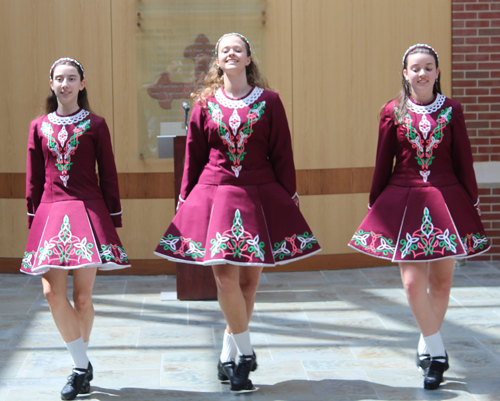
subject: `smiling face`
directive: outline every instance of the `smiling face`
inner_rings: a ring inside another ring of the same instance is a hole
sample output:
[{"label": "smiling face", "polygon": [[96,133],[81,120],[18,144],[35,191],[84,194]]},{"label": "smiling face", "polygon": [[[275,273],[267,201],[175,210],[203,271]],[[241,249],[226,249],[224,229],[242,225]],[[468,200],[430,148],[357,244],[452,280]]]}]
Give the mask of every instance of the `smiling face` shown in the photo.
[{"label": "smiling face", "polygon": [[78,108],[78,94],[85,86],[85,81],[80,79],[80,75],[76,67],[72,65],[60,64],[55,67],[53,71],[53,76],[50,82],[50,86],[57,98],[58,103],[66,109],[73,109]]},{"label": "smiling face", "polygon": [[412,98],[417,101],[426,101],[432,98],[434,85],[439,74],[439,68],[436,68],[436,63],[433,55],[426,53],[416,53],[408,55],[406,62],[407,68],[403,70],[404,77],[410,84],[412,91]]},{"label": "smiling face", "polygon": [[218,48],[217,61],[216,59],[217,64],[225,74],[236,74],[241,73],[245,74],[245,67],[250,64],[251,60],[247,53],[246,43],[239,37],[231,34],[230,36],[224,37],[219,44]]}]

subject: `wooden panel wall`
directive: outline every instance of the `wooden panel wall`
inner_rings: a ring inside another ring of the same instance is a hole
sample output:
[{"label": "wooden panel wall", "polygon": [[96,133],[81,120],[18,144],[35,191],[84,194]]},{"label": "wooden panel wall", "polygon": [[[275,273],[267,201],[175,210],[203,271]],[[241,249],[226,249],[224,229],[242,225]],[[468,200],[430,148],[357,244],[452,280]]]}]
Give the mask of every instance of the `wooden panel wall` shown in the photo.
[{"label": "wooden panel wall", "polygon": [[[417,2],[409,0],[387,0],[383,1],[361,0],[292,0],[293,75],[293,118],[295,160],[297,169],[331,169],[349,167],[366,167],[374,164],[378,122],[377,115],[382,105],[396,95],[400,89],[401,59],[406,49],[413,43],[431,43],[439,52],[440,56],[444,91],[451,96],[451,1],[422,0]],[[423,9],[428,10],[423,18],[408,18],[421,14]]]},{"label": "wooden panel wall", "polygon": [[[451,0],[422,0],[415,2],[408,0],[268,0],[266,14],[268,65],[267,77],[284,102],[292,132],[301,208],[324,249],[321,255],[287,267],[294,270],[379,265],[383,262],[353,252],[345,245],[365,215],[377,140],[377,115],[381,106],[399,91],[401,58],[408,45],[426,41],[439,50],[444,94],[451,95]],[[136,21],[137,0],[0,0],[0,38],[0,54],[5,55],[0,66],[0,113],[2,144],[0,148],[0,272],[3,259],[11,267],[15,258],[21,258],[27,234],[23,195],[27,130],[48,91],[48,69],[56,58],[67,56],[79,59],[85,67],[91,104],[97,113],[105,117],[111,129],[124,206],[124,228],[118,230],[130,258],[149,272],[165,273],[165,265],[151,253],[173,215],[172,162],[168,160],[141,160],[137,155]],[[407,18],[418,14],[427,9],[424,18]]]}]

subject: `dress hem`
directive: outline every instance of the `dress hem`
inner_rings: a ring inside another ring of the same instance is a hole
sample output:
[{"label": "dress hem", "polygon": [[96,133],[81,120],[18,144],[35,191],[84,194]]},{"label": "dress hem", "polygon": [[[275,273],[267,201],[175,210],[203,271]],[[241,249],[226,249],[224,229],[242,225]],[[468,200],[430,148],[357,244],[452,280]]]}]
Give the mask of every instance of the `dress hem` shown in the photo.
[{"label": "dress hem", "polygon": [[204,262],[197,262],[187,261],[183,259],[180,259],[165,255],[155,251],[154,254],[161,257],[173,262],[179,263],[183,263],[201,266],[207,266],[228,264],[240,266],[252,266],[269,267],[273,267],[289,263],[303,259],[313,255],[321,251],[321,247],[320,249],[302,256],[284,261],[275,262],[274,264],[266,263],[243,263],[235,262],[224,259],[220,259],[212,260]]},{"label": "dress hem", "polygon": [[38,267],[30,272],[20,269],[22,273],[35,276],[44,274],[48,272],[51,268],[63,270],[75,270],[83,268],[92,268],[96,267],[101,271],[109,271],[121,269],[131,267],[131,264],[125,265],[119,265],[115,263],[111,262],[112,263],[95,263],[83,265],[73,266],[63,266],[49,265],[45,265]]},{"label": "dress hem", "polygon": [[486,249],[480,252],[476,253],[472,255],[465,254],[451,255],[448,256],[429,259],[419,260],[410,259],[404,260],[397,260],[393,258],[389,258],[381,256],[374,255],[370,253],[366,252],[355,247],[350,244],[347,244],[348,246],[357,251],[364,254],[375,258],[387,260],[393,263],[408,262],[425,262],[441,260],[453,258],[462,260],[472,258],[482,254],[491,249],[491,245]]}]

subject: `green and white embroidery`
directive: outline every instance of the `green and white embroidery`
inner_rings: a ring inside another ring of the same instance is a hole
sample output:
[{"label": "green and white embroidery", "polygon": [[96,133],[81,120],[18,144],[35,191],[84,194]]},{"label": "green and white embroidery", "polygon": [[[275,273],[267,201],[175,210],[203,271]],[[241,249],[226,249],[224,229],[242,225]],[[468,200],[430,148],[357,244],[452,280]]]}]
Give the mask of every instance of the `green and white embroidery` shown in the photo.
[{"label": "green and white embroidery", "polygon": [[24,256],[22,260],[22,269],[26,270],[31,271],[33,267],[33,260],[35,252],[34,251],[30,252],[26,252],[25,250],[24,255]]},{"label": "green and white embroidery", "polygon": [[354,241],[354,245],[362,247],[374,254],[381,254],[385,256],[394,255],[396,248],[394,244],[394,240],[373,232],[366,232],[361,229],[353,235],[352,241]]},{"label": "green and white embroidery", "polygon": [[488,240],[486,236],[479,233],[472,233],[465,236],[461,238],[464,247],[468,254],[472,254],[478,251],[484,250],[488,243]]},{"label": "green and white embroidery", "polygon": [[48,141],[47,145],[49,149],[56,158],[56,165],[61,174],[60,178],[63,182],[64,186],[68,186],[69,175],[68,173],[72,166],[71,157],[75,152],[79,144],[78,138],[85,133],[90,126],[90,119],[78,124],[75,128],[72,135],[67,142],[68,134],[64,125],[58,135],[59,142],[52,137],[54,132],[51,124],[47,122],[43,122],[41,128],[42,134],[46,137]]},{"label": "green and white embroidery", "polygon": [[431,172],[430,167],[434,159],[433,150],[437,147],[444,137],[444,128],[448,125],[451,120],[452,114],[452,107],[441,110],[436,121],[437,125],[429,135],[431,128],[431,124],[425,115],[438,111],[440,107],[444,104],[446,97],[438,93],[437,99],[431,105],[425,106],[416,105],[409,101],[408,104],[408,109],[423,116],[420,121],[418,131],[413,125],[413,121],[411,116],[408,112],[402,119],[398,116],[398,107],[395,108],[395,114],[401,126],[406,128],[407,131],[405,135],[412,146],[417,152],[416,160],[421,167],[420,175],[422,176],[424,182],[426,183]]},{"label": "green and white embroidery", "polygon": [[278,259],[282,260],[287,257],[290,258],[302,253],[306,249],[311,249],[313,245],[317,243],[316,237],[308,232],[304,232],[303,234],[295,234],[289,237],[286,237],[283,241],[274,244],[273,251],[273,256],[275,260]]},{"label": "green and white embroidery", "polygon": [[253,132],[253,125],[261,118],[264,113],[266,102],[264,101],[254,104],[248,112],[246,123],[241,127],[242,122],[237,109],[248,107],[259,98],[263,91],[261,88],[255,88],[249,96],[240,100],[232,100],[226,98],[220,88],[216,93],[216,100],[223,106],[234,110],[228,120],[229,128],[223,121],[223,114],[219,104],[212,102],[208,102],[208,110],[212,119],[218,127],[218,133],[224,144],[228,146],[228,152],[226,152],[233,164],[231,168],[237,178],[242,168],[241,162],[246,154],[245,149],[245,145]]},{"label": "green and white embroidery", "polygon": [[444,231],[434,226],[430,214],[429,209],[425,207],[420,229],[411,234],[407,232],[405,239],[400,240],[402,258],[404,258],[411,253],[414,259],[420,256],[430,256],[436,253],[438,253],[444,256],[447,251],[456,254],[457,252],[457,236],[454,234],[450,234],[448,227]]},{"label": "green and white embroidery", "polygon": [[109,262],[125,263],[128,262],[128,256],[125,252],[123,248],[117,245],[111,244],[106,245],[101,245],[101,248],[99,252],[99,255],[102,261]]},{"label": "green and white embroidery", "polygon": [[221,234],[222,233],[217,232],[215,237],[210,242],[212,245],[210,249],[212,258],[221,252],[224,259],[227,256],[231,256],[235,259],[243,259],[247,261],[257,258],[263,261],[265,253],[264,249],[265,243],[259,240],[259,234],[253,235],[245,230],[239,209],[236,209],[232,227]]},{"label": "green and white embroidery", "polygon": [[181,256],[185,257],[189,257],[195,260],[199,258],[203,258],[205,254],[205,249],[203,248],[201,243],[193,241],[190,239],[182,237],[176,237],[169,233],[167,237],[163,236],[159,243],[165,251],[169,251]]},{"label": "green and white embroidery", "polygon": [[43,246],[38,249],[38,264],[45,262],[48,264],[68,264],[72,261],[79,264],[82,259],[92,261],[93,253],[91,249],[94,247],[94,243],[88,243],[86,237],[81,239],[78,237],[73,235],[71,231],[71,226],[69,221],[69,217],[65,215],[58,235],[44,241]]}]

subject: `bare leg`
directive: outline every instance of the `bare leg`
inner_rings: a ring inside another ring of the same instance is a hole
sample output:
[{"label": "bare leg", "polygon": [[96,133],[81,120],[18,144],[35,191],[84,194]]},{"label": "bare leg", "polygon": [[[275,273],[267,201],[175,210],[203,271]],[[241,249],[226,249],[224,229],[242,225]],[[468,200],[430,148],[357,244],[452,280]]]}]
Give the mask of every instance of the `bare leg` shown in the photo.
[{"label": "bare leg", "polygon": [[440,329],[441,324],[433,308],[427,289],[428,285],[427,268],[427,264],[420,262],[400,262],[400,267],[401,275],[404,287],[410,307],[421,332],[424,336],[429,336],[437,333]]},{"label": "bare leg", "polygon": [[73,271],[74,287],[73,296],[75,307],[72,306],[67,297],[67,283],[68,271],[60,269],[52,269],[42,276],[42,282],[44,294],[49,304],[55,323],[65,342],[70,342],[82,337],[84,342],[88,342],[93,322],[94,312],[91,300],[92,289],[97,269],[95,268],[82,268]]},{"label": "bare leg", "polygon": [[67,289],[67,281],[68,271],[60,269],[52,269],[45,273],[42,277],[43,292],[48,302],[53,318],[58,329],[66,343],[73,341],[81,337],[80,327],[77,314],[70,303],[66,295]]},{"label": "bare leg", "polygon": [[[247,267],[237,267],[239,270],[239,278],[240,276],[239,284],[245,301],[247,317],[247,325],[250,322],[253,312],[256,294],[260,280],[260,276],[263,269],[263,267],[253,266],[249,266]],[[226,328],[226,331],[231,334],[232,333],[229,323]]]},{"label": "bare leg", "polygon": [[212,267],[214,274],[217,287],[218,296],[218,300],[221,308],[229,327],[234,334],[245,332],[248,328],[248,318],[245,298],[240,286],[240,270],[238,266],[224,265],[216,265]]},{"label": "bare leg", "polygon": [[80,269],[73,270],[73,277],[74,289],[73,293],[74,309],[77,315],[80,329],[80,332],[84,342],[88,342],[92,328],[95,314],[92,302],[92,292],[97,270],[97,268],[84,268]]},{"label": "bare leg", "polygon": [[240,287],[242,291],[243,295],[245,299],[248,322],[249,324],[253,312],[256,294],[260,281],[260,277],[263,267],[255,266],[250,266],[246,267],[240,267]]},{"label": "bare leg", "polygon": [[448,307],[451,288],[453,277],[455,259],[446,259],[429,262],[428,275],[429,298],[440,327],[441,328]]}]

